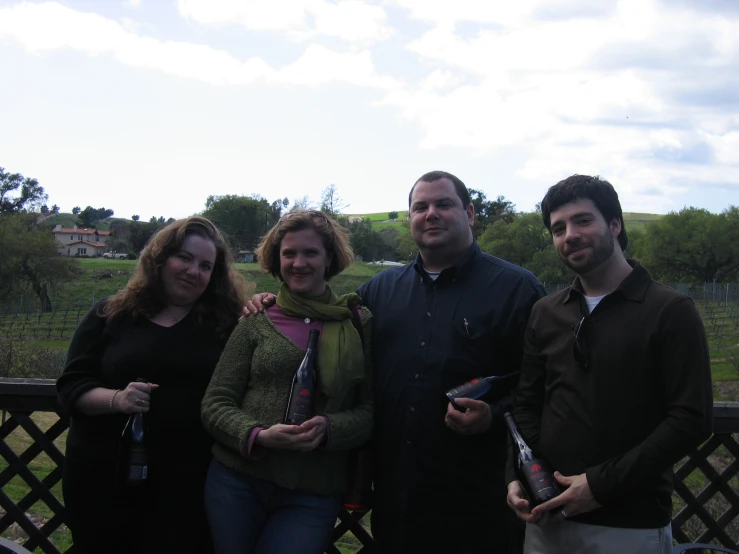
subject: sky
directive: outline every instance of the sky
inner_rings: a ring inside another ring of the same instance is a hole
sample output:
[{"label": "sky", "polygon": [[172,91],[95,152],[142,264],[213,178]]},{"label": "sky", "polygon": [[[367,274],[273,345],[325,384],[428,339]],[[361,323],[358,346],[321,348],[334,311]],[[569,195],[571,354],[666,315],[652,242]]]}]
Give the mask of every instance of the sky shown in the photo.
[{"label": "sky", "polygon": [[447,170],[492,199],[502,194],[521,211],[532,211],[551,185],[575,173],[601,176],[616,186],[624,211],[665,213],[693,205],[716,213],[739,203],[739,0],[518,0],[514,2],[463,0],[74,0],[57,2],[0,1],[0,167],[37,179],[62,212],[89,205],[113,209],[117,217],[183,217],[203,211],[208,195],[260,195],[268,200],[308,198],[317,205],[325,187],[334,184],[348,214],[407,209],[407,193],[418,177],[431,170]]}]

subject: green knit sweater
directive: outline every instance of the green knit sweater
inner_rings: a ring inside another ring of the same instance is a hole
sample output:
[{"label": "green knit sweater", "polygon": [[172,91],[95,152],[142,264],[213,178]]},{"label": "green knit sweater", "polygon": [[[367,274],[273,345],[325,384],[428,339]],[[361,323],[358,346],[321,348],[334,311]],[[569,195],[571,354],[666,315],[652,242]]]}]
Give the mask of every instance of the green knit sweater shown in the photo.
[{"label": "green knit sweater", "polygon": [[331,399],[319,394],[315,413],[326,413],[329,421],[328,435],[330,439],[328,445],[309,452],[303,452],[254,446],[251,455],[247,452],[249,435],[256,426],[265,428],[283,422],[293,376],[305,352],[279,331],[266,314],[253,315],[242,320],[232,334],[224,350],[202,402],[202,416],[205,427],[216,440],[213,450],[214,457],[225,466],[235,471],[266,480],[284,488],[305,490],[320,494],[333,494],[345,491],[348,450],[369,441],[372,430],[374,413],[372,396],[371,353],[371,313],[364,307],[361,318],[364,340],[365,374],[361,382],[353,384],[341,407],[335,406]]}]

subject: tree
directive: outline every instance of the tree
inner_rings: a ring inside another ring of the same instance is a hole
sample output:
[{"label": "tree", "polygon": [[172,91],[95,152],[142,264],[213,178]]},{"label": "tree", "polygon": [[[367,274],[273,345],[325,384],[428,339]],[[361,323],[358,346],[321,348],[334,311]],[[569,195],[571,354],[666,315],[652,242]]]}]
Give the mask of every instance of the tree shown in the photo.
[{"label": "tree", "polygon": [[402,233],[397,236],[396,256],[398,260],[409,262],[414,259],[418,252],[418,248],[413,239],[410,233]]},{"label": "tree", "polygon": [[163,226],[155,217],[151,217],[153,221],[145,222],[136,221],[129,224],[127,232],[128,232],[128,243],[130,247],[128,250],[139,254],[144,247],[153,235],[155,233]]},{"label": "tree", "polygon": [[133,214],[135,215],[132,215],[131,219],[136,222],[140,220],[140,216],[137,214]]},{"label": "tree", "polygon": [[314,205],[310,198],[306,195],[302,196],[293,200],[293,206],[290,211],[303,210],[308,210],[313,209]]},{"label": "tree", "polygon": [[77,215],[80,214],[81,210],[82,209],[78,206],[74,206],[76,207],[73,207],[72,212],[73,215]]},{"label": "tree", "polygon": [[0,216],[0,298],[23,292],[30,288],[40,300],[42,311],[51,311],[52,307],[49,292],[70,279],[75,261],[59,256],[58,251],[59,245],[49,231],[36,225],[36,213],[18,213]]},{"label": "tree", "polygon": [[518,213],[510,223],[504,219],[498,220],[486,229],[478,241],[482,250],[510,262],[525,268],[534,273],[542,282],[557,283],[569,282],[574,278],[574,274],[562,263],[554,248],[551,236],[543,223],[541,213],[536,211],[528,213]]},{"label": "tree", "polygon": [[473,233],[475,237],[479,237],[485,230],[490,225],[500,220],[511,222],[515,217],[515,205],[503,196],[499,196],[493,201],[488,201],[484,192],[474,189],[469,189],[471,202],[474,207],[475,213],[475,222],[473,228]]},{"label": "tree", "polygon": [[482,250],[520,266],[525,267],[533,259],[534,254],[553,247],[551,236],[544,225],[540,214],[535,212],[518,214],[511,222],[500,219],[487,228],[478,241]]},{"label": "tree", "polygon": [[321,202],[320,211],[333,218],[336,219],[340,216],[343,210],[350,205],[346,204],[343,199],[339,196],[337,188],[334,184],[331,184],[323,190],[321,194]]},{"label": "tree", "polygon": [[236,249],[253,250],[267,230],[273,226],[280,217],[282,202],[276,203],[270,203],[260,196],[256,195],[250,197],[234,195],[216,196],[211,195],[207,198],[205,210],[202,215],[209,219],[228,237],[232,247]]},{"label": "tree", "polygon": [[393,221],[397,219],[398,219],[399,215],[397,211],[392,211],[388,213],[388,219],[393,220]]},{"label": "tree", "polygon": [[88,206],[79,213],[77,223],[82,227],[94,227],[97,222],[110,217],[114,214],[113,210],[104,208],[104,207],[98,209]]},{"label": "tree", "polygon": [[363,220],[356,220],[349,222],[348,218],[340,217],[338,220],[340,224],[348,229],[350,233],[350,243],[355,254],[363,260],[372,260],[390,258],[395,258],[395,250],[388,243],[393,241],[394,237],[387,235],[383,235],[373,230],[371,221],[368,217]]},{"label": "tree", "polygon": [[641,246],[643,261],[656,278],[667,281],[691,280],[697,282],[719,281],[723,282],[733,280],[739,277],[739,208],[732,206],[720,214],[714,214],[703,209],[689,207],[677,212],[671,212],[659,220],[651,223]]},{"label": "tree", "polygon": [[44,205],[48,199],[48,195],[44,192],[44,188],[40,186],[37,180],[32,178],[27,178],[18,173],[12,174],[5,171],[4,168],[0,167],[0,215],[15,213],[23,211],[34,211]]}]

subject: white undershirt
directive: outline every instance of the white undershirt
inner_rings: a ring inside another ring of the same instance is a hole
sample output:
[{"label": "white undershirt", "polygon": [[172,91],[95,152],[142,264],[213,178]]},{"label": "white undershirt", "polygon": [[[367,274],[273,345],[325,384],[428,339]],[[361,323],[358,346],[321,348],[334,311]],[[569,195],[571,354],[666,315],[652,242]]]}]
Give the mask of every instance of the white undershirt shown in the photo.
[{"label": "white undershirt", "polygon": [[590,314],[598,304],[606,295],[601,295],[599,296],[584,296],[589,312]]},{"label": "white undershirt", "polygon": [[427,274],[432,281],[434,281],[439,277],[440,273],[441,272],[432,272],[426,271]]}]

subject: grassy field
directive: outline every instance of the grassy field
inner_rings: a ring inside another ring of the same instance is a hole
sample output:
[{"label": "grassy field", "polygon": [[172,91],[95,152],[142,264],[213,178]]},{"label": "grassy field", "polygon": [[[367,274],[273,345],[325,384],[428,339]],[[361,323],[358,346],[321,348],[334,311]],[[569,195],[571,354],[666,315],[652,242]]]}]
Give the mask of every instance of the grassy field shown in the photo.
[{"label": "grassy field", "polygon": [[[82,306],[88,308],[99,299],[112,294],[124,288],[135,268],[137,260],[116,260],[100,258],[79,258],[79,272],[74,280],[52,295],[52,306],[58,309],[73,306]],[[361,263],[356,263],[331,281],[332,288],[339,294],[355,291],[358,286],[383,269],[377,266],[371,266]],[[244,278],[249,288],[258,291],[275,292],[279,291],[280,283],[270,275],[263,274],[258,264],[252,263],[238,263],[233,266]],[[37,309],[37,300],[32,294],[24,299],[20,299],[5,307],[7,311],[11,309],[16,312],[24,312]]]},{"label": "grassy field", "polygon": [[[381,229],[390,227],[396,229],[402,233],[408,233],[409,231],[407,224],[408,211],[398,211],[399,217],[393,221],[388,219],[388,212],[384,212],[364,214],[350,214],[350,217],[360,217],[364,219],[370,218],[373,230],[377,231]],[[656,221],[664,217],[662,214],[653,214],[645,213],[627,212],[623,214],[624,220],[628,231],[644,230],[651,222]]]},{"label": "grassy field", "polygon": [[623,215],[627,231],[643,231],[651,223],[665,217],[661,214],[638,213],[630,212],[625,212]]},{"label": "grassy field", "polygon": [[[377,222],[391,221],[387,215],[391,212],[383,212],[360,214],[347,214],[347,217],[360,217],[363,219],[369,219],[373,224]],[[395,221],[405,220],[408,216],[408,211],[407,210],[403,211],[397,211],[398,215],[398,219]]]}]

